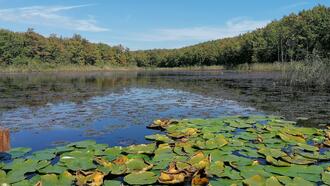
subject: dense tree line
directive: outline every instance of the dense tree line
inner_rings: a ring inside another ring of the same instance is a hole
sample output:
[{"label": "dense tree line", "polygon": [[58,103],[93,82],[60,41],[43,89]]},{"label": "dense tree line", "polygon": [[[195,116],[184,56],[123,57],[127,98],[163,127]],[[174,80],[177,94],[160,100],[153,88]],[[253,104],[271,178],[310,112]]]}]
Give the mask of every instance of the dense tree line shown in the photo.
[{"label": "dense tree line", "polygon": [[318,55],[326,58],[330,58],[330,8],[323,6],[317,6],[310,10],[304,10],[297,14],[291,14],[282,18],[283,19],[273,21],[263,28],[235,37],[211,41],[180,49],[166,50],[160,50],[138,51],[133,53],[133,61],[140,66],[150,66],[167,67],[184,66],[217,65],[233,66],[238,64],[247,63],[253,63],[272,62],[279,61],[283,62],[303,60],[310,55]]},{"label": "dense tree line", "polygon": [[43,63],[66,64],[89,65],[103,64],[120,65],[129,65],[130,61],[130,55],[128,49],[120,45],[118,46],[111,47],[105,44],[100,43],[96,44],[90,42],[83,38],[79,35],[75,35],[70,38],[63,38],[52,35],[48,38],[34,32],[33,29],[28,29],[26,32],[22,33],[5,30],[0,30],[0,65],[26,65],[29,63]]},{"label": "dense tree line", "polygon": [[303,60],[311,54],[326,58],[330,58],[330,8],[319,5],[310,10],[304,10],[297,14],[291,14],[282,18],[283,19],[273,21],[263,28],[235,37],[216,40],[178,49],[161,49],[138,51],[131,52],[122,46],[110,46],[100,43],[96,44],[90,42],[78,35],[68,38],[64,38],[53,35],[46,37],[36,33],[31,29],[23,33],[13,32],[6,30],[0,30],[0,65],[23,65],[31,63],[73,64],[82,65],[90,65],[107,64],[119,66],[136,65],[142,67],[165,67],[223,65],[228,66],[233,66],[244,63],[251,63],[272,62],[279,61],[283,62]]}]

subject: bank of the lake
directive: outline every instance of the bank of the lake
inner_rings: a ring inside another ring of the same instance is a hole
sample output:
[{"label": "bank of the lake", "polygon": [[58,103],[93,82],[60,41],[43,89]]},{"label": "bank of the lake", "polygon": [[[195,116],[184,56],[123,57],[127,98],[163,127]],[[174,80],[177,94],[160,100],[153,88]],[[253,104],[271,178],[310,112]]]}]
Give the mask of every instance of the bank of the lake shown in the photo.
[{"label": "bank of the lake", "polygon": [[0,66],[0,73],[14,73],[37,72],[91,72],[98,71],[102,72],[121,71],[170,71],[193,70],[222,70],[226,69],[222,66],[199,66],[177,67],[171,67],[173,68],[165,67],[138,67],[133,65],[127,66],[99,65],[101,66],[93,65],[80,65],[66,64],[68,65],[60,64],[56,65],[47,63],[43,64],[37,63],[36,64],[22,65],[17,66],[13,65],[7,66]]}]

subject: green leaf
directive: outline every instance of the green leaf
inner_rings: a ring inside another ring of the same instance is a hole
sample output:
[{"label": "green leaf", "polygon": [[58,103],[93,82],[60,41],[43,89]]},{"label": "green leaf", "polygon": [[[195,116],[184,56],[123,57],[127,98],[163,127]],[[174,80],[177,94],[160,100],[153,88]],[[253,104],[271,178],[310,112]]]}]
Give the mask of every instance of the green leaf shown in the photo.
[{"label": "green leaf", "polygon": [[325,184],[330,185],[330,172],[323,172],[322,175],[322,180]]},{"label": "green leaf", "polygon": [[46,150],[38,151],[34,152],[31,156],[27,157],[30,159],[37,160],[53,160],[51,159],[55,158],[56,154],[55,153],[56,151],[55,150],[47,149]]},{"label": "green leaf", "polygon": [[129,159],[126,163],[127,170],[126,173],[137,172],[141,171],[145,171],[151,169],[153,165],[146,164],[144,160],[139,158],[135,158],[137,159]]},{"label": "green leaf", "polygon": [[12,156],[10,157],[14,159],[17,158],[21,157],[23,156],[32,150],[30,149],[32,148],[20,147],[19,148],[15,148],[11,149],[8,153]]},{"label": "green leaf", "polygon": [[50,165],[44,168],[39,170],[40,173],[49,174],[51,173],[60,174],[67,170],[67,168],[62,166],[56,165]]},{"label": "green leaf", "polygon": [[271,176],[271,177],[267,179],[265,184],[267,185],[265,186],[282,186],[282,185],[275,176]]},{"label": "green leaf", "polygon": [[243,183],[249,186],[264,186],[265,184],[265,180],[266,182],[265,178],[261,177],[263,176],[257,175],[255,175],[251,177],[247,179],[246,179],[242,182],[245,182]]},{"label": "green leaf", "polygon": [[124,177],[124,181],[129,184],[134,185],[144,185],[157,183],[156,182],[158,178],[157,175],[152,172],[136,172],[138,173],[134,173],[128,174],[128,175]]},{"label": "green leaf", "polygon": [[165,135],[161,134],[152,134],[154,135],[149,135],[145,136],[146,139],[151,140],[152,140],[165,143],[172,143],[173,141],[172,139]]},{"label": "green leaf", "polygon": [[104,182],[104,186],[121,186],[122,185],[121,181],[115,180],[107,180]]},{"label": "green leaf", "polygon": [[96,142],[92,140],[84,140],[86,141],[81,141],[68,144],[67,146],[70,146],[68,147],[73,146],[79,148],[85,148],[92,147],[96,145]]},{"label": "green leaf", "polygon": [[150,154],[154,153],[155,147],[156,149],[156,144],[154,143],[150,143],[152,144],[146,144],[136,145],[132,145],[124,149],[125,152],[128,153],[137,154],[141,153]]},{"label": "green leaf", "polygon": [[323,171],[323,168],[319,166],[313,165],[305,166],[307,165],[293,165],[289,167],[279,167],[269,166],[265,166],[265,170],[268,172],[269,172],[285,176],[294,177],[301,177],[309,181],[316,182],[321,181],[321,177],[320,176]]}]

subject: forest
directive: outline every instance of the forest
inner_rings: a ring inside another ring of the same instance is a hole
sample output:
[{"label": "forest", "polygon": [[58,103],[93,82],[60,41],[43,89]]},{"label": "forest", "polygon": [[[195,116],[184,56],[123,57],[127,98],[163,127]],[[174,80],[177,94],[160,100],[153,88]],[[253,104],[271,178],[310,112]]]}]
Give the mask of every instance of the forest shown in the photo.
[{"label": "forest", "polygon": [[149,67],[179,67],[220,65],[230,67],[242,64],[267,63],[280,62],[301,61],[312,55],[316,55],[322,58],[330,59],[330,8],[325,6],[320,5],[308,10],[303,10],[297,14],[293,13],[282,18],[283,19],[273,21],[263,28],[234,37],[209,41],[192,46],[175,49],[157,49],[149,50],[131,51],[121,45],[117,46],[111,46],[100,43],[92,43],[78,35],[68,38],[60,37],[54,34],[49,37],[45,37],[35,32],[30,28],[25,32],[22,33],[9,31],[4,29],[0,30],[0,62],[1,66],[19,65],[40,64],[44,63],[51,64],[95,65],[126,66]]}]

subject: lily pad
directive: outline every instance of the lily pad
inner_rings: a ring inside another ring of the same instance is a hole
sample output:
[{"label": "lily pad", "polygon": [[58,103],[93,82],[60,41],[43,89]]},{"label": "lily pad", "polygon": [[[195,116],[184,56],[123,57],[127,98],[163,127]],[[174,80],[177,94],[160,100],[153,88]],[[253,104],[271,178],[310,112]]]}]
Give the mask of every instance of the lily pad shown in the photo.
[{"label": "lily pad", "polygon": [[122,185],[121,181],[115,180],[107,180],[105,181],[104,182],[104,186],[122,186]]},{"label": "lily pad", "polygon": [[330,172],[323,172],[322,175],[322,180],[325,184],[330,185]]},{"label": "lily pad", "polygon": [[139,159],[138,158],[134,159],[131,159],[126,162],[127,171],[125,172],[129,173],[133,172],[146,171],[152,168],[154,166],[151,164],[147,164],[143,159]]},{"label": "lily pad", "polygon": [[172,139],[165,135],[161,134],[156,134],[152,135],[148,135],[144,137],[147,138],[145,139],[152,140],[165,143],[170,143],[174,142]]},{"label": "lily pad", "polygon": [[138,153],[152,154],[154,151],[156,147],[156,144],[154,143],[150,143],[152,144],[148,144],[134,145],[130,146],[124,149],[124,151],[128,153],[132,153],[135,154],[133,153],[140,154]]},{"label": "lily pad", "polygon": [[11,155],[11,159],[12,157],[13,159],[18,158],[23,156],[32,150],[30,149],[32,148],[21,147],[17,147],[19,148],[14,148],[7,152]]},{"label": "lily pad", "polygon": [[153,184],[157,182],[157,175],[152,172],[137,172],[135,173],[131,173],[124,177],[124,181],[129,184],[134,185],[144,185]]}]

